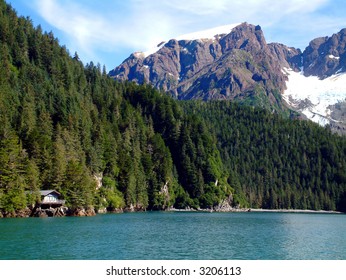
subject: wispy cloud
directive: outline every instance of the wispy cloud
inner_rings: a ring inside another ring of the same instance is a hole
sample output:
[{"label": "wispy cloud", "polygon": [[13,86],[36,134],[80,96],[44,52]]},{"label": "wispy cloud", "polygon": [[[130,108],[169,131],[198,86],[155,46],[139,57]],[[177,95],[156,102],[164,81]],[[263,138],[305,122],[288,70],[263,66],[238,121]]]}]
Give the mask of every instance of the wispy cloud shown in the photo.
[{"label": "wispy cloud", "polygon": [[335,16],[318,13],[320,9],[337,0],[312,0],[308,1],[302,0],[281,1],[263,0],[236,0],[232,1],[224,0],[159,0],[140,0],[118,1],[104,0],[98,5],[94,3],[90,6],[91,1],[43,0],[36,0],[35,5],[40,15],[51,25],[64,33],[69,43],[69,48],[75,49],[94,60],[99,52],[111,52],[115,54],[121,49],[126,48],[133,51],[138,50],[146,50],[161,41],[176,37],[182,34],[223,25],[246,21],[255,24],[260,24],[272,40],[285,37],[280,33],[280,29],[293,38],[296,33],[299,37],[312,31],[310,26],[314,25],[318,31],[316,24],[332,27],[337,26],[341,23],[335,21]]},{"label": "wispy cloud", "polygon": [[[109,41],[112,37],[110,36],[112,31],[107,19],[100,14],[94,12],[83,6],[79,2],[67,1],[65,2],[53,0],[36,0],[36,6],[40,14],[48,23],[64,33],[69,39],[73,46],[78,46],[82,51],[92,54],[94,48]],[[112,42],[116,44],[116,41]]]}]

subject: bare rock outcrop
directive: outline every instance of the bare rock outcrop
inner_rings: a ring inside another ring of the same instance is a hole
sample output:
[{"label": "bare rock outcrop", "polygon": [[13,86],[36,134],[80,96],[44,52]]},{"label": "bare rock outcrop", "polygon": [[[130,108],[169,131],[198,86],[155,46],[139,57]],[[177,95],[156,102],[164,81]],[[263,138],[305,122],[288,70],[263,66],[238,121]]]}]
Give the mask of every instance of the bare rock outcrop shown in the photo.
[{"label": "bare rock outcrop", "polygon": [[346,28],[339,32],[329,37],[328,36],[324,37],[317,38],[311,41],[308,46],[303,53],[303,57],[304,75],[308,76],[312,75],[317,76],[323,79],[337,73],[346,71]]},{"label": "bare rock outcrop", "polygon": [[249,97],[263,95],[268,97],[269,103],[276,103],[281,101],[274,94],[285,89],[286,76],[281,71],[283,66],[299,69],[301,51],[278,44],[267,44],[261,27],[246,23],[237,26],[228,34],[221,34],[212,39],[184,40],[170,40],[155,53],[145,57],[143,53],[134,53],[119,66],[110,72],[110,76],[120,80],[131,80],[140,84],[147,82],[160,89],[167,91],[178,99],[201,99],[205,100],[216,99],[243,100]]}]

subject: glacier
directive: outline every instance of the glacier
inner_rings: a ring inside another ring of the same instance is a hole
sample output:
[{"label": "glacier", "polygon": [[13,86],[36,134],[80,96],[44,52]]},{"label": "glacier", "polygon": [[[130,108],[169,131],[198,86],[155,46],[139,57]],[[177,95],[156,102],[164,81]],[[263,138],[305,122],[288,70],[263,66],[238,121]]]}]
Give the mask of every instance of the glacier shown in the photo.
[{"label": "glacier", "polygon": [[321,79],[316,76],[304,76],[304,71],[298,72],[288,68],[282,68],[283,73],[287,75],[286,89],[283,94],[283,99],[287,102],[289,106],[305,115],[309,119],[323,126],[330,124],[330,121],[338,122],[332,119],[330,115],[331,113],[330,106],[346,100],[346,72],[339,72],[325,79]]}]

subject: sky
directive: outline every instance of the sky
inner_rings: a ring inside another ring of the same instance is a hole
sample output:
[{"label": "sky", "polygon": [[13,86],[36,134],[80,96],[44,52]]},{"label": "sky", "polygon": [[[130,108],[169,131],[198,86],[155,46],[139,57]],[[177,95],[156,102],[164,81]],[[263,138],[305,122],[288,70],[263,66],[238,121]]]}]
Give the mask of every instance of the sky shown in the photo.
[{"label": "sky", "polygon": [[59,40],[61,45],[65,45],[72,55],[76,52],[85,64],[91,61],[105,65],[108,72],[120,64],[132,53],[136,51],[145,51],[151,49],[161,42],[189,33],[230,24],[245,22],[261,26],[267,42],[277,42],[304,50],[311,40],[317,37],[330,36],[346,27],[346,6],[344,0],[208,0],[64,0],[5,0],[17,11],[18,15],[31,18],[35,26],[40,24],[43,30],[48,32],[52,31]]}]

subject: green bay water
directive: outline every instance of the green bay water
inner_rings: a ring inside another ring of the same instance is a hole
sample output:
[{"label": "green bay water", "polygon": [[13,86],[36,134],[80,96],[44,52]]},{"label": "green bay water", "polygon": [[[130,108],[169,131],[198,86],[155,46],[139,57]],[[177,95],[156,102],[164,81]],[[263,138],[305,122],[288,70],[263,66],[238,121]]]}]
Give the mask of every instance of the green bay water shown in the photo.
[{"label": "green bay water", "polygon": [[14,219],[0,219],[0,259],[13,260],[74,260],[138,260],[153,259],[178,260],[187,259],[194,260],[205,259],[218,260],[222,259],[261,260],[279,260],[328,259],[333,260],[346,259],[346,215],[334,214],[268,213],[210,213],[188,212],[146,212],[144,213],[109,214],[88,217],[38,218]]}]

